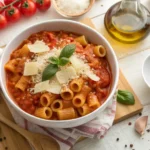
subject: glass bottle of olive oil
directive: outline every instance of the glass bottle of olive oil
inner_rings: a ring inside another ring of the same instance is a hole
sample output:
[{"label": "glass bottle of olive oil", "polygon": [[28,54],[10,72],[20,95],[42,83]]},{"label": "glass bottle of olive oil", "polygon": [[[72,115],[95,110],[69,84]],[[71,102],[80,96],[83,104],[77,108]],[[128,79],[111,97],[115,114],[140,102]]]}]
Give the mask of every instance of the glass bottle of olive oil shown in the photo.
[{"label": "glass bottle of olive oil", "polygon": [[104,23],[105,21],[105,26],[110,35],[116,39],[124,43],[133,43],[138,41],[144,38],[148,34],[150,30],[149,19],[150,19],[149,17],[150,13],[142,4],[141,5],[139,0],[122,0],[122,2],[119,2],[112,6],[106,13]]}]

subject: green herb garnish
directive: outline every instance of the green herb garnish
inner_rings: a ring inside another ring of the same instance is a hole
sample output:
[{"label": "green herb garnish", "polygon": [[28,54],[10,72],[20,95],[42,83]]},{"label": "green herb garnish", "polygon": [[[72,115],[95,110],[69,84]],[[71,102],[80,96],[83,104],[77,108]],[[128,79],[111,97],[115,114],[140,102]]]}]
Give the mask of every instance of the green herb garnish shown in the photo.
[{"label": "green herb garnish", "polygon": [[65,57],[61,57],[59,60],[59,64],[57,65],[64,66],[69,62],[69,59]]},{"label": "green herb garnish", "polygon": [[49,59],[52,64],[58,64],[59,63],[59,59],[56,57],[50,57]]},{"label": "green herb garnish", "polygon": [[44,70],[42,76],[42,81],[48,80],[55,75],[58,70],[58,65],[54,64],[49,64]]},{"label": "green herb garnish", "polygon": [[66,46],[65,46],[61,52],[59,58],[65,57],[68,58],[71,56],[72,56],[72,55],[74,52],[76,47],[75,44],[70,44]]},{"label": "green herb garnish", "polygon": [[58,70],[59,66],[64,66],[69,63],[69,59],[72,55],[74,52],[76,47],[75,44],[70,44],[66,46],[62,49],[62,50],[59,57],[51,57],[49,58],[50,62],[50,63],[44,70],[42,76],[42,81],[48,80],[55,75]]},{"label": "green herb garnish", "polygon": [[120,103],[127,105],[131,105],[135,104],[135,100],[133,94],[131,92],[123,90],[118,90],[117,97],[117,101]]}]

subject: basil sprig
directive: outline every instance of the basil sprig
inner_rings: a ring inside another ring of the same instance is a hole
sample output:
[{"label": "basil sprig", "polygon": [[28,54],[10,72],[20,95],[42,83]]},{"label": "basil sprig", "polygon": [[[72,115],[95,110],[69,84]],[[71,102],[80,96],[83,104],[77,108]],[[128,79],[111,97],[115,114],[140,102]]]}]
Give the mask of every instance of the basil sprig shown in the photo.
[{"label": "basil sprig", "polygon": [[59,60],[57,57],[50,57],[49,59],[52,64],[58,64]]},{"label": "basil sprig", "polygon": [[58,70],[58,66],[55,64],[49,64],[44,70],[42,76],[42,81],[48,80],[55,75]]},{"label": "basil sprig", "polygon": [[127,105],[134,105],[135,104],[135,100],[133,94],[131,92],[123,90],[118,90],[117,97],[117,101],[120,103]]},{"label": "basil sprig", "polygon": [[69,61],[69,59],[65,57],[61,57],[59,60],[58,65],[63,66],[65,66]]},{"label": "basil sprig", "polygon": [[75,44],[70,44],[66,46],[65,46],[61,52],[59,58],[65,57],[68,58],[74,53],[76,47]]},{"label": "basil sprig", "polygon": [[63,48],[61,52],[59,57],[51,57],[49,58],[50,62],[50,63],[44,70],[42,76],[42,81],[48,80],[54,76],[58,70],[59,66],[64,66],[69,62],[69,58],[71,57],[74,52],[76,47],[75,44],[69,44]]}]

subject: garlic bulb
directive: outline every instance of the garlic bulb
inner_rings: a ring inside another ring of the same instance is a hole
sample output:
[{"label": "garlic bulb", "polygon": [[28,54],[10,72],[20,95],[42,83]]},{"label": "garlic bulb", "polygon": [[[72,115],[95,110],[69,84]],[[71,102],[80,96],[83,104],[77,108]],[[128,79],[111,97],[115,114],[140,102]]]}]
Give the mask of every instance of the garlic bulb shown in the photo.
[{"label": "garlic bulb", "polygon": [[143,116],[139,118],[135,121],[135,130],[142,136],[144,134],[147,124],[148,120],[148,116]]}]

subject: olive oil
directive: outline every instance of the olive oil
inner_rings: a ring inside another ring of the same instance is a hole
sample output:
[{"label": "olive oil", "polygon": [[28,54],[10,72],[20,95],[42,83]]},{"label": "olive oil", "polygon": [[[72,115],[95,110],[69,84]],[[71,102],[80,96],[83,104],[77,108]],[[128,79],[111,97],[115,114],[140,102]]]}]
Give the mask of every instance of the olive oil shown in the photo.
[{"label": "olive oil", "polygon": [[[122,2],[117,3],[110,8],[107,12],[105,16],[105,21],[104,19],[106,29],[111,36],[117,40],[124,43],[134,43],[146,37],[150,30],[150,25],[147,24],[147,16],[149,15],[149,11],[146,8],[135,0],[122,0]],[[137,4],[135,3],[137,2]]]}]

